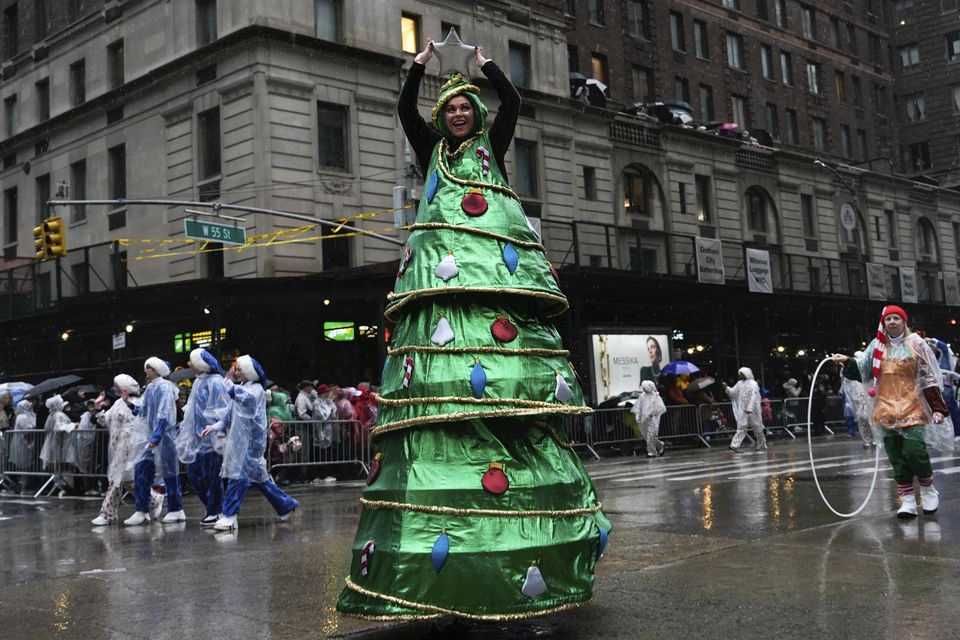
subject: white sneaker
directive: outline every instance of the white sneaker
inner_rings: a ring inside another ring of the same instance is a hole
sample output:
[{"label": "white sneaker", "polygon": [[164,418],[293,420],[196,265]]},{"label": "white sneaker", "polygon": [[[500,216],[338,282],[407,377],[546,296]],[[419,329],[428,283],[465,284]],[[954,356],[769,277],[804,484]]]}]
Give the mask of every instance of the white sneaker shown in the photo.
[{"label": "white sneaker", "polygon": [[108,518],[101,514],[94,519],[90,522],[95,526],[106,526],[112,524],[112,519]]},{"label": "white sneaker", "polygon": [[178,522],[182,522],[186,520],[185,512],[182,510],[174,512],[168,512],[161,521],[161,523],[166,524]]},{"label": "white sneaker", "polygon": [[897,517],[901,519],[917,518],[917,505],[915,492],[902,496],[902,503],[897,512]]},{"label": "white sneaker", "polygon": [[214,529],[218,531],[228,531],[237,528],[237,516],[221,516],[213,525]]},{"label": "white sneaker", "polygon": [[155,519],[159,518],[163,508],[165,495],[154,491],[151,487],[150,508],[150,513],[154,520]]},{"label": "white sneaker", "polygon": [[204,517],[201,521],[201,525],[204,527],[210,527],[214,526],[216,522],[220,519],[220,516],[214,515]]},{"label": "white sneaker", "polygon": [[151,520],[150,514],[143,512],[137,511],[130,517],[124,521],[124,525],[129,526],[138,526],[150,522]]},{"label": "white sneaker", "polygon": [[287,513],[283,515],[277,516],[281,522],[285,522],[289,521],[297,510],[299,504],[292,509],[292,510]]},{"label": "white sneaker", "polygon": [[920,493],[922,510],[924,514],[930,515],[936,512],[939,506],[939,493],[932,484],[930,487],[920,486]]}]

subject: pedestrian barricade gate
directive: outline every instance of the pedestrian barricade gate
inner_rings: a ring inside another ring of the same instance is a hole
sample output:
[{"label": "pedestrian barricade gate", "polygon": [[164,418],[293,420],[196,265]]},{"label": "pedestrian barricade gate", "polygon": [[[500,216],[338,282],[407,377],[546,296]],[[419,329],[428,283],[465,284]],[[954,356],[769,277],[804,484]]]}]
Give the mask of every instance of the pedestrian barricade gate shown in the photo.
[{"label": "pedestrian barricade gate", "polygon": [[42,478],[43,482],[33,497],[51,494],[58,489],[78,489],[79,479],[106,479],[108,461],[109,433],[108,429],[75,429],[71,431],[50,431],[36,429],[32,430],[7,430],[4,434],[3,454],[0,458],[0,473],[8,487],[15,487],[17,478],[22,485],[27,478]]},{"label": "pedestrian barricade gate", "polygon": [[317,467],[333,465],[354,464],[359,465],[365,474],[369,472],[371,453],[369,432],[365,431],[359,421],[285,421],[271,424],[271,432],[267,454],[268,466],[273,476],[284,469]]}]

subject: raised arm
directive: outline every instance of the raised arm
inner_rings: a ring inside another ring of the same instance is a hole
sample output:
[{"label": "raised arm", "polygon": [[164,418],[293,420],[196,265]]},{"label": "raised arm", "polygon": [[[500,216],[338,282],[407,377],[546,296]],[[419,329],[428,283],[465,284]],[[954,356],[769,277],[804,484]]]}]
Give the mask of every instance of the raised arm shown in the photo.
[{"label": "raised arm", "polygon": [[420,114],[418,108],[418,99],[419,89],[425,70],[425,65],[433,55],[432,46],[433,41],[428,39],[428,43],[423,51],[417,55],[409,70],[398,100],[397,109],[403,130],[415,153],[421,172],[425,172],[427,166],[434,147],[440,139],[440,134],[427,124]]}]

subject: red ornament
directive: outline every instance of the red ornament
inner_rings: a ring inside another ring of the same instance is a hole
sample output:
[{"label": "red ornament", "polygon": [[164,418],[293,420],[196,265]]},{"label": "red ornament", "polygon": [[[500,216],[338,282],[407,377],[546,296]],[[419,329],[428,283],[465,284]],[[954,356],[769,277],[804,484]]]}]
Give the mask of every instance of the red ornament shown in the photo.
[{"label": "red ornament", "polygon": [[482,215],[487,211],[488,205],[481,191],[477,189],[471,189],[463,198],[461,204],[461,208],[467,215],[474,216],[478,216]]},{"label": "red ornament", "polygon": [[495,339],[502,343],[508,343],[513,341],[518,336],[518,329],[507,317],[502,315],[497,317],[491,328],[492,334]]},{"label": "red ornament", "polygon": [[872,398],[876,397],[877,392],[875,387],[871,386],[868,391],[868,395]]},{"label": "red ornament", "polygon": [[382,453],[377,453],[371,463],[366,482],[367,485],[371,485],[377,478],[380,472]]},{"label": "red ornament", "polygon": [[484,489],[488,492],[495,495],[500,495],[506,492],[509,487],[509,480],[503,471],[503,467],[502,463],[491,462],[487,471],[483,474],[481,482]]}]

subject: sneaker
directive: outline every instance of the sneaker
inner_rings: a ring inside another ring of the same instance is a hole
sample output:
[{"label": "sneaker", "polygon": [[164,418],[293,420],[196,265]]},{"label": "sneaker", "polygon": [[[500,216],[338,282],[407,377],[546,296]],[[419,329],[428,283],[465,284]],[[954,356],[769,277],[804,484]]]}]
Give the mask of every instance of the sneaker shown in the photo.
[{"label": "sneaker", "polygon": [[185,512],[181,508],[181,510],[174,512],[168,512],[161,521],[161,523],[166,524],[178,522],[182,522],[186,520]]},{"label": "sneaker", "polygon": [[237,528],[237,516],[221,516],[213,525],[214,530],[219,531],[228,531]]},{"label": "sneaker", "polygon": [[767,446],[765,445],[759,445],[755,447],[755,451],[758,452],[766,452],[767,450]]},{"label": "sneaker", "polygon": [[646,454],[648,458],[653,458],[657,457],[657,454],[652,451],[650,451]]},{"label": "sneaker", "polygon": [[293,515],[296,512],[298,505],[285,514],[279,516],[279,520],[282,522],[286,522],[290,520]]},{"label": "sneaker", "polygon": [[897,517],[901,519],[909,519],[917,517],[917,505],[915,493],[910,493],[910,494],[902,496],[902,503],[897,512]]},{"label": "sneaker", "polygon": [[660,442],[658,447],[657,448],[657,456],[661,458],[664,454],[665,450],[665,444],[662,442]]},{"label": "sneaker", "polygon": [[939,495],[937,490],[932,486],[921,486],[920,489],[921,504],[923,513],[927,515],[933,514],[938,510],[939,504]]},{"label": "sneaker", "polygon": [[727,448],[731,451],[738,454],[743,452],[742,451],[740,448],[733,447],[732,445],[731,445]]},{"label": "sneaker", "polygon": [[216,515],[205,516],[201,521],[201,526],[206,527],[213,527],[220,518],[220,516]]},{"label": "sneaker", "polygon": [[863,447],[864,449],[868,449],[872,446],[870,442],[865,442],[863,443]]},{"label": "sneaker", "polygon": [[124,525],[129,526],[138,526],[150,522],[151,518],[150,514],[142,512],[137,511],[130,517],[124,521]]},{"label": "sneaker", "polygon": [[90,522],[95,526],[106,526],[112,524],[112,519],[105,517],[102,513]]}]

